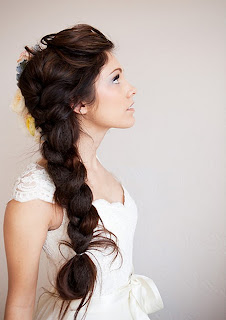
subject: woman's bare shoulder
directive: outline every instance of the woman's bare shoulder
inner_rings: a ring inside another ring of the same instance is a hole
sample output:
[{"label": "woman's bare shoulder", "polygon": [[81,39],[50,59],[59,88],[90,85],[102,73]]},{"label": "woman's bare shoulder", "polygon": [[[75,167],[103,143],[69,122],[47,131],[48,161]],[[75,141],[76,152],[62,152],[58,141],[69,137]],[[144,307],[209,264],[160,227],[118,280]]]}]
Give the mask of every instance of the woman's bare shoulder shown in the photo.
[{"label": "woman's bare shoulder", "polygon": [[19,223],[23,223],[25,226],[27,223],[31,226],[35,227],[35,223],[40,222],[43,226],[43,228],[47,228],[48,229],[52,219],[52,213],[54,209],[54,204],[44,201],[40,199],[34,199],[29,201],[23,202],[18,201],[14,199],[11,199],[7,204],[5,211],[5,219],[10,222],[16,221]]}]

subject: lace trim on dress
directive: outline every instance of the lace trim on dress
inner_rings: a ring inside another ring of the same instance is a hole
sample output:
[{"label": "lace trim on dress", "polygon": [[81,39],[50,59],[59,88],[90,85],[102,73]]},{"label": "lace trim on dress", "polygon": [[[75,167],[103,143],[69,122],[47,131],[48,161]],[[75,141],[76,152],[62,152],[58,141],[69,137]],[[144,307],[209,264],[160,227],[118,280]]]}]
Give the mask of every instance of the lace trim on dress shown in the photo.
[{"label": "lace trim on dress", "polygon": [[22,173],[15,181],[10,199],[14,199],[21,202],[25,202],[30,200],[39,199],[52,203],[55,203],[53,197],[55,189],[55,185],[54,185],[44,167],[39,166],[35,163],[30,163]]}]

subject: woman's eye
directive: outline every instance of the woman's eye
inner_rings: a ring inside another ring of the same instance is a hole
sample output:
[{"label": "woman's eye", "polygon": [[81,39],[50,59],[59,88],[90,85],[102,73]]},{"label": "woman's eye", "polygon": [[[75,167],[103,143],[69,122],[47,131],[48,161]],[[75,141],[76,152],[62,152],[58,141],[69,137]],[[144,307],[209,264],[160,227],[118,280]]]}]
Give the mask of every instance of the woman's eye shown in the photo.
[{"label": "woman's eye", "polygon": [[113,83],[114,81],[119,79],[119,74],[117,75],[113,78]]}]

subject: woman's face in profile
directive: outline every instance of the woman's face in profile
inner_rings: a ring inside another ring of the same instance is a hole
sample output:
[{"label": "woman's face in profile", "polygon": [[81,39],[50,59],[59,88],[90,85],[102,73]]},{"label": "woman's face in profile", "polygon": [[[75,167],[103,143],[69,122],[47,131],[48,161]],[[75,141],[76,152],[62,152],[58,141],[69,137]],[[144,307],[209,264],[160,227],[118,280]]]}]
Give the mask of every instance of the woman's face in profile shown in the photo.
[{"label": "woman's face in profile", "polygon": [[96,93],[96,100],[95,105],[90,108],[87,114],[90,119],[97,125],[107,129],[112,128],[127,128],[133,126],[135,121],[134,114],[134,110],[127,110],[133,103],[133,96],[136,92],[136,88],[133,86],[125,79],[123,69],[122,67],[116,58],[112,53],[107,53],[109,58],[107,63],[103,66],[101,71],[95,83]]}]

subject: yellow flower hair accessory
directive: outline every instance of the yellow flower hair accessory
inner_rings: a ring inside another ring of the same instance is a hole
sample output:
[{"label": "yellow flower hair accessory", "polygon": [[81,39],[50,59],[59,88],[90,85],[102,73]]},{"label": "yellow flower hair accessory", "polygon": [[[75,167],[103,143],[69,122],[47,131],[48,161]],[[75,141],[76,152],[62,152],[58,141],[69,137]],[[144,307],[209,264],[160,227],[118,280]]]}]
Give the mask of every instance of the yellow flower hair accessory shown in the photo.
[{"label": "yellow flower hair accessory", "polygon": [[27,115],[26,118],[26,126],[31,135],[34,136],[35,134],[35,122],[34,118],[30,115]]},{"label": "yellow flower hair accessory", "polygon": [[22,118],[22,122],[20,126],[23,130],[26,135],[32,136],[34,137],[36,142],[40,142],[41,134],[41,129],[36,129],[35,126],[35,120],[29,112],[25,104],[25,101],[20,89],[18,87],[10,105],[10,109],[14,112],[18,114],[20,120]]}]

